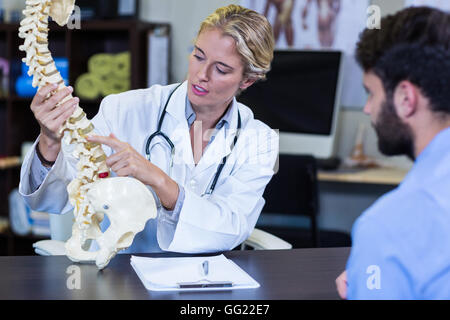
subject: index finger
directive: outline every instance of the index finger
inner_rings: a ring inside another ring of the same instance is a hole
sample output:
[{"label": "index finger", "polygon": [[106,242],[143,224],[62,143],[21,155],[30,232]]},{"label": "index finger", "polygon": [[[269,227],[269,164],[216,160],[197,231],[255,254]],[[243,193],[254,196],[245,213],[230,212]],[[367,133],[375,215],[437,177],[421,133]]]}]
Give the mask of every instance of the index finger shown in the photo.
[{"label": "index finger", "polygon": [[109,136],[91,135],[86,137],[86,138],[89,142],[98,143],[106,145],[110,147],[116,151],[120,150],[121,146],[122,146],[122,142],[116,138],[112,134]]},{"label": "index finger", "polygon": [[47,97],[50,93],[58,88],[58,85],[56,84],[49,84],[39,89],[35,96],[33,100],[33,103],[41,103],[45,101]]}]

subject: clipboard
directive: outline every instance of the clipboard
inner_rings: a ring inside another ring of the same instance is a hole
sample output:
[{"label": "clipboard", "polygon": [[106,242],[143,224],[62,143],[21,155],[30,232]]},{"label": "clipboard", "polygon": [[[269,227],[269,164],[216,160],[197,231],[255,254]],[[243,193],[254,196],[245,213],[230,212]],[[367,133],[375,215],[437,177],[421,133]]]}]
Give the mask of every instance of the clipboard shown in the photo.
[{"label": "clipboard", "polygon": [[[154,291],[214,291],[223,290],[252,289],[260,287],[259,283],[255,280],[231,260],[227,259],[223,254],[218,256],[200,257],[162,258],[154,258],[131,256],[130,263],[141,281],[147,290]],[[205,275],[202,268],[205,261],[208,261],[209,267],[209,272]]]}]

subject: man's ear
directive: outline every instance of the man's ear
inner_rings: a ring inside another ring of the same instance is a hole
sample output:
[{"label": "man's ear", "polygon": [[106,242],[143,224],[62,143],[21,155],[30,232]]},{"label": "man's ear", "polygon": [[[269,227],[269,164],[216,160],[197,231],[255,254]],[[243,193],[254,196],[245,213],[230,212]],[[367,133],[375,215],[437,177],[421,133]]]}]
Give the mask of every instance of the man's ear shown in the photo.
[{"label": "man's ear", "polygon": [[414,115],[417,111],[419,98],[419,92],[417,87],[409,81],[403,80],[405,81],[400,82],[395,90],[394,95],[394,102],[398,115],[401,119],[405,120],[409,118]]},{"label": "man's ear", "polygon": [[245,78],[241,83],[239,87],[241,90],[245,90],[246,89],[255,83],[256,79],[249,78]]}]

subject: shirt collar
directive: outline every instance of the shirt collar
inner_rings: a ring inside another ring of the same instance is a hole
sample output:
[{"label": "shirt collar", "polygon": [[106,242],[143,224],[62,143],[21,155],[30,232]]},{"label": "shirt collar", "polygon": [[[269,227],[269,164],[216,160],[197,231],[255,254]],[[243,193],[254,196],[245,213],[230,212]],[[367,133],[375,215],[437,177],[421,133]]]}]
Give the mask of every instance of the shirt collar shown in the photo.
[{"label": "shirt collar", "polygon": [[450,160],[450,139],[450,127],[439,132],[417,158],[412,169],[411,170],[403,181],[401,185],[407,185],[409,181],[422,181],[423,184],[428,179],[433,178],[436,174],[442,170],[442,167],[448,167],[448,160]]},{"label": "shirt collar", "polygon": [[[228,108],[224,116],[219,120],[215,128],[219,131],[224,125],[227,130],[229,128],[232,118],[234,108],[236,108],[234,99]],[[192,125],[196,118],[196,116],[194,112],[191,104],[188,98],[188,96],[186,93],[186,103],[185,114],[187,122],[189,127]]]},{"label": "shirt collar", "polygon": [[445,150],[449,150],[450,146],[450,127],[445,129],[438,133],[428,145],[416,159],[416,163],[424,162],[425,161],[430,157],[434,155],[438,155],[440,152],[438,151]]}]

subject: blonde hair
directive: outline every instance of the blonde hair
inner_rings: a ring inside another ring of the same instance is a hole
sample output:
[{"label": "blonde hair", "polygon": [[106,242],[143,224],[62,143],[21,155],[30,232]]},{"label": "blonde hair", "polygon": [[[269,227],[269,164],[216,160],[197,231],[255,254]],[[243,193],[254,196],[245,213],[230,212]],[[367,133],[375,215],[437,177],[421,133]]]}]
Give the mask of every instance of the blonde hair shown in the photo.
[{"label": "blonde hair", "polygon": [[256,80],[261,80],[266,78],[266,74],[270,71],[275,43],[272,26],[264,16],[254,11],[238,5],[230,5],[218,9],[204,20],[201,25],[197,37],[205,30],[216,28],[221,30],[224,34],[230,36],[235,40],[237,50],[241,57],[244,64],[244,77]]}]

